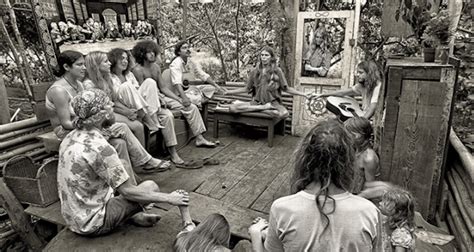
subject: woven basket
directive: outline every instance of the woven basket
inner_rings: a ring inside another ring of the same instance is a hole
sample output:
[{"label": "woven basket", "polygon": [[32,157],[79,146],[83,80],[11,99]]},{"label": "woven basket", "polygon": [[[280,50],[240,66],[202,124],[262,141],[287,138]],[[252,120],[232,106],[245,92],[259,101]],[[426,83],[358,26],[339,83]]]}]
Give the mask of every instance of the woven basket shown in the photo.
[{"label": "woven basket", "polygon": [[58,159],[53,159],[49,160],[39,167],[33,163],[33,161],[29,156],[19,155],[8,160],[3,167],[3,174],[5,183],[15,195],[20,202],[37,206],[45,207],[59,200],[57,185],[57,173]]}]

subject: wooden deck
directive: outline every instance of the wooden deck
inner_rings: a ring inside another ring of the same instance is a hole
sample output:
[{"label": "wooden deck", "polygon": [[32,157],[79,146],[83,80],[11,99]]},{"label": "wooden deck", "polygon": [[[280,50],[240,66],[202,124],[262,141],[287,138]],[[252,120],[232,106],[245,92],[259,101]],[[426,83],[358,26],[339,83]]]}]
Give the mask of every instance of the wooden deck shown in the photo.
[{"label": "wooden deck", "polygon": [[[220,138],[221,145],[214,149],[196,148],[193,142],[179,151],[183,159],[198,159],[206,157],[211,157],[220,161],[220,165],[206,166],[200,169],[190,170],[175,168],[169,171],[147,175],[141,175],[141,179],[151,179],[157,182],[163,192],[170,192],[177,189],[183,189],[191,192],[191,204],[190,209],[193,220],[200,222],[208,215],[212,213],[221,213],[227,218],[231,226],[234,241],[244,238],[248,238],[247,229],[256,216],[267,217],[270,206],[274,200],[289,193],[289,186],[288,179],[292,168],[294,152],[300,139],[299,137],[276,135],[273,149],[267,146],[265,130],[260,132],[244,126],[236,126],[235,129],[222,123]],[[44,251],[63,251],[67,250],[88,251],[171,251],[173,241],[180,228],[181,221],[178,209],[167,204],[159,204],[157,209],[152,210],[161,214],[162,218],[156,226],[151,228],[139,228],[125,225],[109,236],[98,238],[88,238],[78,236],[67,230],[62,230],[48,245]],[[211,136],[213,132],[208,132],[206,136]]]}]

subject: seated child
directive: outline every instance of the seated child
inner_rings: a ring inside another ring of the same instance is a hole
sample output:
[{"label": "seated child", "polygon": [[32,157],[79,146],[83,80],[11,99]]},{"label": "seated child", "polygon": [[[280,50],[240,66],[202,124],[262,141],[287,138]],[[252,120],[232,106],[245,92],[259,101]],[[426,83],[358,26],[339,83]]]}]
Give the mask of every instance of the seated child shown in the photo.
[{"label": "seated child", "polygon": [[409,252],[415,251],[415,240],[414,233],[415,229],[414,216],[414,200],[412,195],[408,191],[395,187],[385,192],[379,205],[380,210],[386,217],[384,220],[384,251]]},{"label": "seated child", "polygon": [[[206,217],[206,219],[197,226],[192,221],[188,206],[179,206],[183,222],[183,230],[178,234],[174,243],[174,251],[180,252],[197,251],[204,251],[223,252],[232,251],[228,249],[231,235],[230,230],[230,226],[225,217],[220,214],[214,213]],[[182,190],[177,191],[183,194],[187,194],[188,193]]]},{"label": "seated child", "polygon": [[354,177],[352,186],[350,192],[354,194],[359,194],[362,190],[366,182],[374,181],[375,177],[379,175],[379,159],[376,153],[372,148],[371,143],[371,139],[373,130],[369,120],[363,117],[354,117],[345,121],[344,125],[353,138],[353,142],[356,152],[354,167]]}]

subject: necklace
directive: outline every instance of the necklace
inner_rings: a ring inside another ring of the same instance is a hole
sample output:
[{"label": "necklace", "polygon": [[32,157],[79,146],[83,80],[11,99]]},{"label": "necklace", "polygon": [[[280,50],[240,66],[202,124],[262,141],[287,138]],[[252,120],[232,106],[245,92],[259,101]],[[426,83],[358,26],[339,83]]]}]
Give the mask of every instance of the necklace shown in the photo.
[{"label": "necklace", "polygon": [[77,92],[78,94],[80,90],[79,89],[79,85],[76,80],[75,83],[76,81],[76,85],[75,85],[69,81],[66,77],[63,77],[64,80],[73,88],[77,95]]}]

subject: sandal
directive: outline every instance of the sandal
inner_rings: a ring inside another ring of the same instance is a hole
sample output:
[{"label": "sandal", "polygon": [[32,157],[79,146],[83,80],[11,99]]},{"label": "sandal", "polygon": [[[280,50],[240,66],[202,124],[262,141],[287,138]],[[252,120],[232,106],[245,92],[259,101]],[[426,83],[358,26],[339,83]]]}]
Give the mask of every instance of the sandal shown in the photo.
[{"label": "sandal", "polygon": [[177,168],[188,169],[198,169],[203,167],[203,162],[201,161],[195,160],[191,160],[189,161],[185,161],[182,163],[175,163],[175,165]]},{"label": "sandal", "polygon": [[152,167],[143,165],[139,167],[141,169],[136,173],[142,173],[142,174],[158,172],[163,172],[170,169],[171,168],[171,164],[170,161],[163,160],[162,159],[158,165],[159,166],[154,166]]},{"label": "sandal", "polygon": [[219,160],[208,157],[209,158],[203,158],[203,165],[219,165],[220,163],[220,161]]}]

